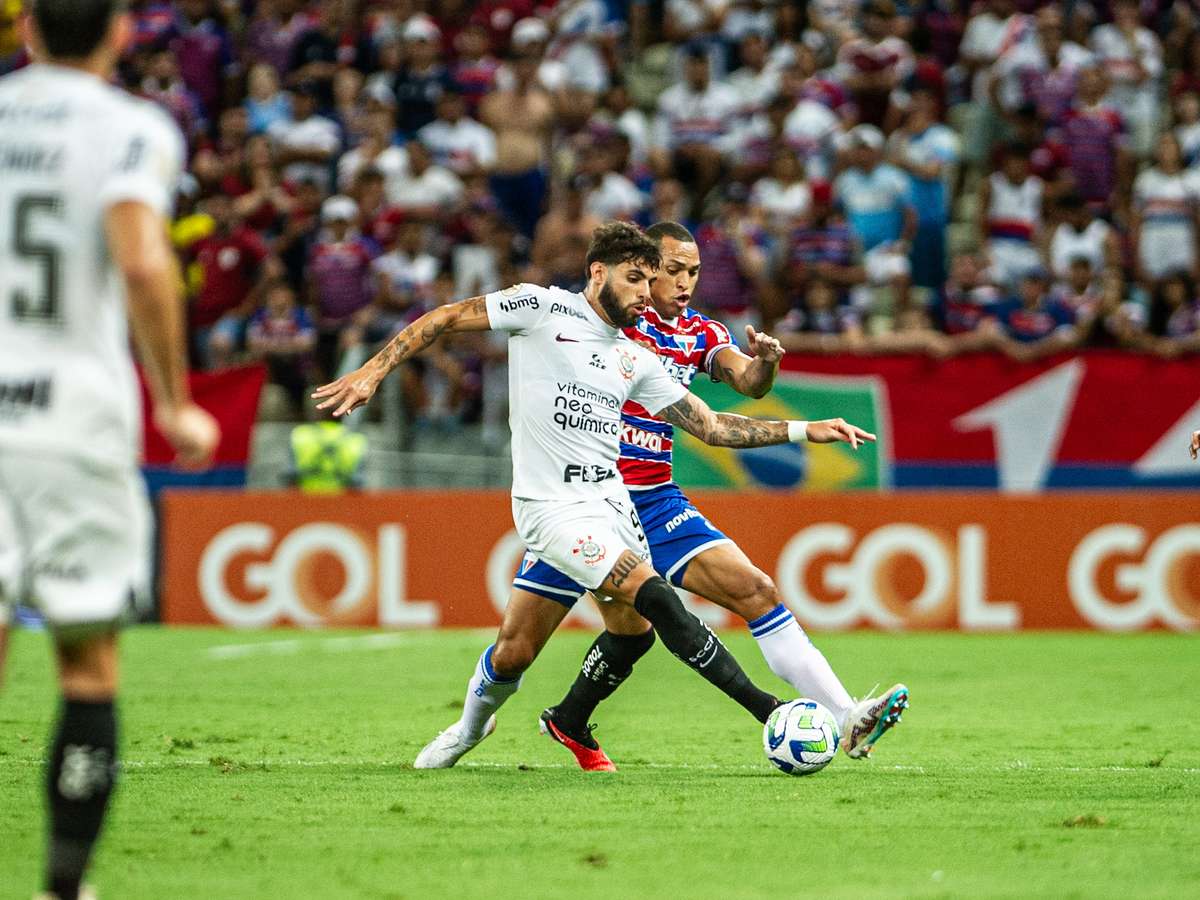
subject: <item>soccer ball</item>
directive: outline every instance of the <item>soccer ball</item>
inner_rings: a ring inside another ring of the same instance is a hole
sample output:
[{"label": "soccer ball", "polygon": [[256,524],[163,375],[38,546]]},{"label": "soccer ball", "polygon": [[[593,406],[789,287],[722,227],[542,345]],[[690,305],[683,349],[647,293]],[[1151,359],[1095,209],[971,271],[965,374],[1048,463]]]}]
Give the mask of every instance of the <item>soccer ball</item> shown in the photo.
[{"label": "soccer ball", "polygon": [[801,698],[779,706],[770,715],[764,727],[763,737],[764,749],[768,759],[783,772],[793,775],[805,775],[818,772],[831,762],[837,752],[840,737],[838,725],[833,715],[825,707],[810,699]]}]

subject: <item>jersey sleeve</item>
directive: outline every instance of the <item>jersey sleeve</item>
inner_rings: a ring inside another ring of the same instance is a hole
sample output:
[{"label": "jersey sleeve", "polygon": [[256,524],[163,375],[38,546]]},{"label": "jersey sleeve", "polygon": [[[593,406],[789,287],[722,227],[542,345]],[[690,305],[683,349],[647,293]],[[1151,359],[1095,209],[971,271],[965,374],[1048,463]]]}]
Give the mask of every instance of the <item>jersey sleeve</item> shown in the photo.
[{"label": "jersey sleeve", "polygon": [[548,293],[544,289],[532,284],[522,283],[499,291],[486,294],[485,299],[489,322],[492,329],[513,332],[525,332],[537,325],[546,315],[550,306]]},{"label": "jersey sleeve", "polygon": [[670,377],[655,355],[640,345],[634,344],[635,352],[639,357],[638,374],[632,386],[629,398],[642,406],[652,415],[657,415],[661,410],[683,398],[687,393],[687,389]]},{"label": "jersey sleeve", "polygon": [[704,332],[707,348],[702,362],[704,370],[715,380],[720,380],[713,376],[713,368],[718,354],[723,350],[735,346],[732,336],[726,326],[716,320],[709,320],[705,325]]},{"label": "jersey sleeve", "polygon": [[101,207],[105,209],[120,202],[132,201],[144,203],[161,215],[168,216],[172,210],[175,192],[184,160],[184,139],[175,123],[158,110],[139,105],[134,107],[125,127],[119,129],[102,173],[98,191]]}]

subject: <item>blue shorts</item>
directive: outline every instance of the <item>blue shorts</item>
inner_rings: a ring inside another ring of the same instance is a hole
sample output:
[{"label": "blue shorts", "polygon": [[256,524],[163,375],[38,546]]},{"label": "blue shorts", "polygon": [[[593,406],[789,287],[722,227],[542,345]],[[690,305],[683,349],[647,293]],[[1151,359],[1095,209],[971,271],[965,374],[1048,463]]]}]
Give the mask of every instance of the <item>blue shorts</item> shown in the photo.
[{"label": "blue shorts", "polygon": [[[651,563],[656,571],[680,588],[688,563],[697,555],[713,546],[730,542],[729,538],[711,524],[687,498],[674,482],[645,491],[629,491],[651,551]],[[558,602],[569,608],[588,590],[526,550],[513,581],[513,586]]]}]

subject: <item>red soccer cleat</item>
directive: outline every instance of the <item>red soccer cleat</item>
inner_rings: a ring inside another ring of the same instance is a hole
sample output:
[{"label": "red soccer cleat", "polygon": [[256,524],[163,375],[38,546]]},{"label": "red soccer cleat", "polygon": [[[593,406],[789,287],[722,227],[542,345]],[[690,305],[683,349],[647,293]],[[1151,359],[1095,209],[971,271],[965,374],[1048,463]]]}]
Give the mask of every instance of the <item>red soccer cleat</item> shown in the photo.
[{"label": "red soccer cleat", "polygon": [[552,719],[556,710],[552,707],[543,711],[539,719],[539,729],[542,734],[546,734],[572,752],[580,768],[586,771],[616,771],[616,766],[591,736],[589,730],[582,740],[570,736],[560,729]]}]

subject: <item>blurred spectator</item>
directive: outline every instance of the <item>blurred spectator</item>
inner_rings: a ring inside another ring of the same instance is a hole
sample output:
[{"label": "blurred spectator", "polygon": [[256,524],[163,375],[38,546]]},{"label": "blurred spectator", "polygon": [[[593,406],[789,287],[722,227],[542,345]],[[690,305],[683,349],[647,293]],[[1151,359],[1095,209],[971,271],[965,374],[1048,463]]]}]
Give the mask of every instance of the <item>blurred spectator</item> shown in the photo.
[{"label": "blurred spectator", "polygon": [[451,70],[451,80],[469,108],[474,111],[484,96],[492,90],[500,63],[492,54],[488,30],[484,25],[472,22],[459,32],[453,41],[458,60]]},{"label": "blurred spectator", "polygon": [[1146,320],[1144,309],[1140,303],[1125,301],[1125,284],[1119,269],[1108,269],[1101,277],[1094,305],[1079,310],[1077,327],[1079,343],[1085,347],[1120,348],[1137,348],[1145,345],[1144,331]]},{"label": "blurred spectator", "polygon": [[650,210],[643,217],[645,226],[662,221],[673,221],[682,224],[694,233],[695,228],[692,220],[685,190],[679,181],[669,178],[660,178],[655,181],[652,189]]},{"label": "blurred spectator", "polygon": [[1177,272],[1164,277],[1158,284],[1154,292],[1149,314],[1148,331],[1153,336],[1165,339],[1158,342],[1155,348],[1162,355],[1172,356],[1185,349],[1197,349],[1196,343],[1200,335],[1200,300],[1196,293],[1195,282],[1187,273]]},{"label": "blurred spectator", "polygon": [[160,104],[173,118],[186,138],[193,140],[201,136],[208,126],[199,100],[193,91],[189,89],[180,76],[175,57],[169,48],[164,47],[154,51],[150,56],[147,74],[142,82],[141,91],[143,96]]},{"label": "blurred spectator", "polygon": [[404,177],[408,167],[408,152],[396,144],[395,114],[394,108],[385,104],[380,104],[367,114],[365,121],[365,133],[358,145],[341,156],[337,164],[337,188],[343,192],[349,191],[360,172],[371,166],[382,174],[385,184],[393,189],[398,181]]},{"label": "blurred spectator", "polygon": [[231,87],[239,71],[239,66],[227,33],[216,17],[213,0],[177,0],[175,21],[171,29],[170,48],[178,63],[181,76],[188,88],[196,95],[206,116],[213,117],[219,111],[222,98]]},{"label": "blurred spectator", "polygon": [[837,115],[816,100],[801,98],[784,120],[783,134],[788,146],[799,155],[807,178],[824,179],[831,178],[835,139],[841,130]]},{"label": "blurred spectator", "polygon": [[[834,181],[834,194],[845,210],[851,231],[862,249],[864,271],[871,286],[891,285],[895,309],[902,310],[908,308],[911,268],[908,255],[917,226],[917,216],[912,204],[910,179],[903,171],[883,161],[883,135],[873,125],[860,125],[849,131],[846,154],[848,166]],[[870,304],[870,294],[863,294],[859,302]]]},{"label": "blurred spectator", "polygon": [[1024,273],[1020,279],[1016,298],[1003,304],[997,316],[1010,343],[1006,349],[1014,358],[1024,361],[1031,361],[1069,346],[1075,339],[1073,311],[1060,303],[1055,302],[1050,294],[1048,273],[1043,269],[1035,268]]},{"label": "blurred spectator", "polygon": [[1139,158],[1151,154],[1158,123],[1158,107],[1163,68],[1160,43],[1150,30],[1141,26],[1139,0],[1112,0],[1113,23],[1097,27],[1092,36],[1092,47],[1099,63],[1109,75],[1111,88],[1108,99],[1119,110],[1129,126],[1132,150]]},{"label": "blurred spectator", "polygon": [[[548,25],[541,18],[527,17],[515,23],[511,33],[511,52],[514,59],[528,58],[534,67],[534,83],[553,97],[566,85],[567,76],[566,66],[561,60],[548,58],[546,53],[551,35]],[[500,67],[496,77],[496,85],[499,90],[513,90],[516,77],[515,64]]]},{"label": "blurred spectator", "polygon": [[1051,291],[1051,301],[1069,308],[1077,318],[1085,318],[1091,315],[1100,298],[1100,285],[1096,278],[1097,271],[1093,265],[1092,259],[1087,256],[1077,256],[1071,258],[1066,266],[1065,276],[1059,276],[1057,272],[1051,274],[1058,278]]},{"label": "blurred spectator", "polygon": [[738,56],[741,66],[729,76],[728,83],[740,97],[742,116],[748,116],[765,107],[770,100],[778,92],[780,81],[778,70],[769,65],[767,36],[760,31],[750,30],[742,37],[738,46]]},{"label": "blurred spectator", "polygon": [[1185,165],[1194,168],[1200,165],[1200,93],[1188,92],[1180,95],[1176,98],[1174,106],[1174,126],[1173,133],[1179,142]]},{"label": "blurred spectator", "polygon": [[1140,173],[1134,184],[1131,224],[1131,233],[1136,252],[1136,272],[1145,289],[1152,289],[1155,282],[1175,272],[1182,271],[1195,278],[1200,272],[1197,267],[1198,218],[1200,202],[1191,180],[1183,171],[1179,142],[1173,134],[1166,132],[1158,138],[1154,166]]},{"label": "blurred spectator", "polygon": [[436,219],[447,213],[462,198],[464,191],[463,182],[450,170],[434,164],[432,153],[422,141],[414,140],[406,144],[408,171],[387,184],[388,199],[396,208],[409,214],[427,219]]},{"label": "blurred spectator", "polygon": [[286,122],[291,120],[291,102],[289,96],[280,89],[278,75],[275,69],[267,63],[258,63],[251,68],[248,75],[248,94],[245,105],[247,111],[249,128],[255,134],[266,132],[278,122]]},{"label": "blurred spectator", "polygon": [[857,109],[859,121],[881,128],[887,114],[891,93],[913,72],[914,62],[911,47],[894,33],[896,17],[896,7],[892,0],[868,0],[861,9],[861,37],[852,37],[844,42],[838,51],[838,71],[842,81],[847,85]]},{"label": "blurred spectator", "polygon": [[756,181],[751,192],[751,205],[757,219],[766,223],[775,233],[786,236],[794,228],[800,225],[809,212],[812,194],[796,154],[785,146],[781,146],[773,153],[769,175]]},{"label": "blurred spectator", "polygon": [[1080,259],[1086,260],[1092,273],[1098,273],[1107,268],[1120,266],[1120,246],[1116,232],[1108,223],[1091,213],[1078,193],[1072,192],[1060,199],[1057,205],[1059,223],[1053,229],[1049,243],[1049,266],[1054,277],[1061,281],[1069,280],[1073,264]]},{"label": "blurred spectator", "polygon": [[744,331],[747,324],[761,327],[761,313],[758,307],[758,284],[766,275],[766,235],[749,214],[749,192],[745,185],[733,181],[725,187],[718,217],[700,227],[696,234],[697,243],[704,266],[704,278],[700,283],[695,302],[702,310],[723,322],[737,339]]},{"label": "blurred spectator", "polygon": [[1020,40],[1005,50],[995,67],[991,95],[998,108],[1010,119],[1026,103],[1034,107],[1043,126],[1060,124],[1064,120],[1076,93],[1079,70],[1092,62],[1092,54],[1079,45],[1064,41],[1062,12],[1058,6],[1050,5],[1039,10],[1035,17],[1033,37]]},{"label": "blurred spectator", "polygon": [[991,101],[992,67],[1003,51],[1014,45],[1023,27],[1024,18],[1016,12],[1015,0],[988,0],[968,21],[959,52],[959,62],[968,85],[968,103],[966,107],[964,157],[976,166],[986,163],[993,143],[998,138],[999,120]]},{"label": "blurred spectator", "polygon": [[1127,203],[1130,178],[1130,163],[1125,122],[1121,114],[1106,100],[1107,78],[1105,71],[1096,64],[1081,68],[1078,74],[1077,98],[1064,118],[1059,140],[1065,147],[1070,171],[1079,192],[1094,210],[1103,215],[1111,215],[1113,211],[1123,209]]},{"label": "blurred spectator", "polygon": [[292,94],[293,120],[277,120],[267,132],[275,143],[277,158],[282,166],[285,179],[294,182],[306,179],[314,182],[324,191],[328,191],[332,183],[331,172],[336,153],[341,149],[341,140],[337,123],[316,113],[319,89],[312,83],[302,83]]},{"label": "blurred spectator", "polygon": [[321,208],[321,232],[310,249],[306,285],[308,304],[316,310],[318,331],[317,360],[323,379],[331,380],[337,376],[340,353],[353,343],[357,343],[356,335],[344,331],[371,299],[370,271],[375,249],[358,231],[354,224],[359,212],[354,200],[344,196],[334,196],[325,201]]},{"label": "blurred spectator", "polygon": [[255,308],[269,274],[266,264],[268,253],[263,242],[255,232],[244,226],[234,211],[232,199],[223,194],[214,194],[202,206],[213,222],[213,231],[192,244],[190,254],[195,263],[199,281],[198,288],[189,309],[189,323],[193,356],[202,366],[219,367],[228,363],[243,341],[245,320]]},{"label": "blurred spectator", "polygon": [[405,65],[396,76],[392,85],[398,108],[397,122],[401,133],[408,137],[415,135],[419,129],[432,122],[435,117],[435,105],[442,92],[451,86],[451,76],[442,61],[441,46],[442,35],[437,25],[427,16],[418,14],[409,19],[403,27],[403,55]]},{"label": "blurred spectator", "polygon": [[839,214],[833,201],[831,185],[826,182],[818,182],[811,187],[811,221],[793,231],[784,252],[784,283],[794,298],[803,297],[811,280],[817,279],[828,282],[839,292],[839,302],[846,300],[849,289],[865,281],[865,273],[856,260],[856,244],[850,228]]},{"label": "blurred spectator", "polygon": [[912,91],[910,109],[902,125],[888,140],[889,160],[908,174],[911,182],[911,202],[917,213],[917,227],[911,252],[912,278],[916,285],[933,290],[941,286],[946,276],[945,232],[951,215],[951,193],[959,157],[959,141],[954,132],[938,121],[938,96],[924,87]]},{"label": "blurred spectator", "polygon": [[353,65],[356,54],[356,38],[345,0],[325,0],[316,6],[317,19],[315,25],[300,35],[293,44],[289,60],[287,80],[289,85],[309,84],[314,86],[321,106],[328,107],[333,103],[333,81],[340,65]]},{"label": "blurred spectator", "polygon": [[273,235],[278,232],[282,218],[290,214],[295,206],[295,201],[282,184],[275,162],[271,143],[265,135],[255,135],[248,138],[239,165],[225,174],[220,184],[220,190],[234,200],[234,213],[247,227],[262,235]]},{"label": "blurred spectator", "polygon": [[261,0],[254,5],[253,17],[246,27],[243,36],[243,52],[240,56],[245,63],[261,62],[271,66],[280,78],[286,74],[292,57],[292,50],[297,40],[313,26],[308,10],[302,0]]},{"label": "blurred spectator", "polygon": [[831,283],[818,278],[809,281],[804,293],[802,303],[793,307],[789,313],[775,325],[775,333],[786,350],[793,352],[822,352],[842,348],[847,344],[861,343],[863,336],[861,316],[853,306],[838,301],[838,291]]},{"label": "blurred spectator", "polygon": [[578,173],[587,178],[590,188],[585,201],[588,211],[601,220],[623,219],[631,221],[637,217],[646,204],[646,198],[633,182],[618,170],[617,146],[612,138],[605,141],[587,141],[580,157]]},{"label": "blurred spectator", "polygon": [[305,393],[311,379],[312,354],[316,341],[316,331],[306,310],[297,305],[294,291],[285,281],[275,280],[266,286],[264,293],[264,304],[251,318],[247,327],[246,345],[250,359],[263,361],[267,366],[270,380],[284,389],[292,404],[294,414],[301,417],[305,408]]},{"label": "blurred spectator", "polygon": [[[561,204],[555,204],[539,223],[533,245],[533,264],[549,279],[551,274],[559,275],[570,274],[571,284],[581,279],[583,262],[592,231],[601,224],[601,220],[589,212],[585,206],[585,196],[589,185],[586,177],[575,177],[563,187]],[[573,271],[577,261],[580,267],[578,274]]]},{"label": "blurred spectator", "polygon": [[432,152],[435,164],[448,169],[461,177],[488,173],[495,164],[497,152],[496,138],[491,129],[467,115],[464,96],[455,87],[443,91],[436,104],[436,119],[419,130],[417,137]]},{"label": "blurred spectator", "polygon": [[980,182],[978,209],[980,243],[986,248],[993,280],[1011,289],[1023,273],[1041,264],[1038,248],[1042,238],[1043,198],[1043,181],[1030,173],[1029,147],[1010,143],[1005,149],[998,169]]},{"label": "blurred spectator", "polygon": [[671,173],[693,191],[693,198],[698,205],[721,177],[724,151],[737,120],[740,104],[737,92],[729,85],[711,80],[709,58],[703,45],[689,45],[685,55],[684,79],[670,87],[659,96],[653,156],[658,174],[664,176]]},{"label": "blurred spectator", "polygon": [[959,253],[950,265],[948,277],[943,288],[937,295],[932,309],[936,323],[943,332],[952,336],[975,334],[987,321],[995,322],[1001,308],[1003,295],[988,278],[988,265],[974,253]]},{"label": "blurred spectator", "polygon": [[356,323],[356,332],[347,337],[347,344],[353,344],[363,340],[372,345],[388,339],[433,307],[434,283],[441,269],[440,259],[427,252],[427,227],[418,221],[409,220],[400,224],[396,230],[396,238],[386,252],[370,263],[375,285],[373,305],[365,308]]},{"label": "blurred spectator", "polygon": [[[538,58],[528,52],[512,59],[510,85],[487,95],[480,107],[480,119],[494,132],[496,164],[490,180],[490,187],[502,209],[528,238],[533,236],[538,218],[542,215],[547,186],[548,166],[547,150],[554,123],[554,100],[537,80]],[[514,33],[514,41],[522,35],[519,28]]]}]

